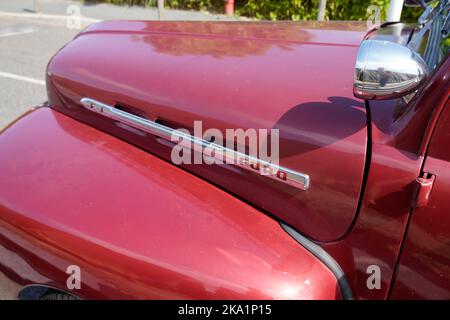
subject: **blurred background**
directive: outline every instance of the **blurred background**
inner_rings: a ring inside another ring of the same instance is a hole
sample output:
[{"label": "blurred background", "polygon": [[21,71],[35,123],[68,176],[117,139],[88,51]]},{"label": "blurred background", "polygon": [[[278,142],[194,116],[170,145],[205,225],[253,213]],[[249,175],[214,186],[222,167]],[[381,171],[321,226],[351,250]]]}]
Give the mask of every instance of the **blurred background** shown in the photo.
[{"label": "blurred background", "polygon": [[[330,20],[364,20],[368,17],[367,8],[371,5],[375,5],[381,8],[381,19],[384,20],[387,14],[390,0],[280,0],[233,0],[229,1],[225,0],[164,0],[165,8],[178,9],[197,10],[214,13],[226,13],[226,8],[234,7],[234,14],[237,16],[242,16],[260,20],[294,20],[292,21],[321,19]],[[123,5],[138,5],[148,7],[157,7],[158,0],[89,0],[84,2],[102,2]],[[403,19],[417,21],[420,11],[410,8],[405,8],[402,15]]]}]

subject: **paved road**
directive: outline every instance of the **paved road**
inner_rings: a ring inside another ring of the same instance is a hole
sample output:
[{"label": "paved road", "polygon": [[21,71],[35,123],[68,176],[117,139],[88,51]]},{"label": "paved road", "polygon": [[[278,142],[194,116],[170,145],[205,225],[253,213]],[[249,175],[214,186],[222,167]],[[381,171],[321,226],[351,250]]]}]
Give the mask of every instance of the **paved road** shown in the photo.
[{"label": "paved road", "polygon": [[77,30],[67,29],[63,20],[36,19],[30,19],[6,17],[0,17],[0,127],[2,127],[21,114],[30,107],[40,104],[47,99],[44,81],[46,64],[53,54],[76,34]]}]

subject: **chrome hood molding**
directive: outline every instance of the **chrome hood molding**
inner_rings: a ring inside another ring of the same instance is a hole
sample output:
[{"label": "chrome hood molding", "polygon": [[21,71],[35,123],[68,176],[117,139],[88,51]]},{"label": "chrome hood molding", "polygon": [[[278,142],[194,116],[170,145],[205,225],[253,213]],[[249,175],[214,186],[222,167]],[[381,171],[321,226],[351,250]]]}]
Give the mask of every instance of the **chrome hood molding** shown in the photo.
[{"label": "chrome hood molding", "polygon": [[260,171],[254,168],[266,168],[275,174],[264,174],[263,176],[289,185],[304,191],[308,189],[310,185],[310,179],[309,175],[292,170],[245,154],[225,147],[191,135],[189,135],[177,130],[138,116],[89,98],[82,98],[80,102],[87,109],[119,122],[162,138],[170,142],[173,136],[181,138],[202,149],[205,148],[213,149],[215,157],[219,154],[223,158],[232,160],[224,163],[235,165],[249,171],[258,173]]}]

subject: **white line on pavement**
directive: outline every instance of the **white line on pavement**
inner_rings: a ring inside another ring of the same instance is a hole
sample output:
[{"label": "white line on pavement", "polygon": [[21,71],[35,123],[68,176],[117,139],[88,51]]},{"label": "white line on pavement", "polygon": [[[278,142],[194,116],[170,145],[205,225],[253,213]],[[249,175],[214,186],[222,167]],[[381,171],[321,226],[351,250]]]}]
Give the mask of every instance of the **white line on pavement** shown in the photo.
[{"label": "white line on pavement", "polygon": [[[54,19],[63,19],[74,18],[70,15],[54,15],[50,14],[34,13],[19,13],[0,11],[0,16],[18,17],[33,18]],[[101,21],[101,20],[90,18],[82,17],[82,15],[79,19],[84,22],[92,22],[92,23]]]},{"label": "white line on pavement", "polygon": [[44,85],[45,87],[45,81],[28,77],[5,72],[1,72],[0,70],[0,77],[10,78],[11,79],[23,81],[40,85]]},{"label": "white line on pavement", "polygon": [[0,37],[8,37],[25,34],[33,33],[39,31],[35,28],[30,27],[26,27],[24,28],[20,28],[15,30],[14,28],[5,28],[2,30],[0,30]]}]

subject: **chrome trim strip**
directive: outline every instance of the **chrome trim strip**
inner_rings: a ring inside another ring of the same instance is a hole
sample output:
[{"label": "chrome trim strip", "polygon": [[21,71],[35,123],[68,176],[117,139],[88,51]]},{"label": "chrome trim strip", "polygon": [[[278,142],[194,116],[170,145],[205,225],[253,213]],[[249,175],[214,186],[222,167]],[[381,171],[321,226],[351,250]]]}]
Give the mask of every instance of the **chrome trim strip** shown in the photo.
[{"label": "chrome trim strip", "polygon": [[[214,154],[222,155],[219,157],[226,164],[230,164],[235,165],[252,172],[260,172],[254,167],[270,169],[270,172],[283,172],[282,179],[277,174],[264,174],[264,176],[272,179],[306,191],[310,185],[310,177],[306,174],[300,173],[292,170],[242,153],[191,135],[189,135],[177,130],[137,116],[89,98],[83,98],[79,101],[86,109],[100,114],[104,116],[157,136],[172,142],[172,137],[176,137],[192,144],[198,147],[204,148],[208,147],[210,150],[214,150]],[[231,164],[227,159],[234,160]],[[234,159],[238,159],[237,163]]]}]

